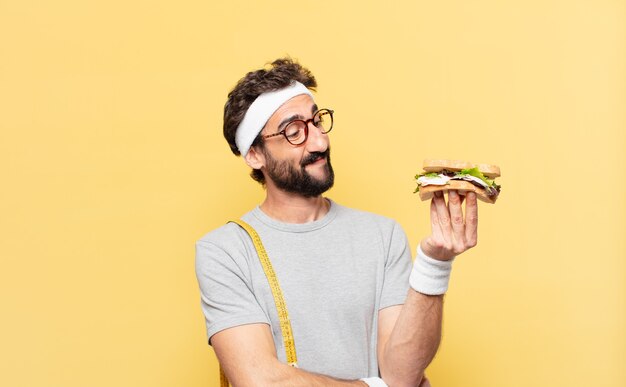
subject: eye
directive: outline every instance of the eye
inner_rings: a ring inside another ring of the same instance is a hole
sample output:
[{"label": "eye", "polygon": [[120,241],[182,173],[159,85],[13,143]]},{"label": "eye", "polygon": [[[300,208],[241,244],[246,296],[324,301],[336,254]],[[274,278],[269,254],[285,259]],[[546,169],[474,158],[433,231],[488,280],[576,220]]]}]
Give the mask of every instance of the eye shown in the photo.
[{"label": "eye", "polygon": [[289,141],[293,141],[299,139],[303,133],[304,131],[304,122],[302,121],[297,120],[292,122],[288,124],[284,131],[285,135]]}]

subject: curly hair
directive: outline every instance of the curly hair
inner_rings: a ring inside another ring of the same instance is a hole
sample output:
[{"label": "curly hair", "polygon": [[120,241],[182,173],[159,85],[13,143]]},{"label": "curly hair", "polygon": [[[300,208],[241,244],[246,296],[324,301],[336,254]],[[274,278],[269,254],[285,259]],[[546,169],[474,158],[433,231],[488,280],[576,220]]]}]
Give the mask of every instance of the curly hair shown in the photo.
[{"label": "curly hair", "polygon": [[[317,85],[316,81],[311,72],[290,58],[281,58],[272,62],[269,67],[247,73],[245,77],[241,79],[229,94],[224,109],[223,133],[233,153],[238,156],[240,153],[235,142],[236,130],[243,119],[247,110],[256,98],[263,93],[281,89],[288,86],[294,79],[314,91]],[[262,184],[266,182],[261,171],[254,168],[251,173],[252,178]],[[263,147],[262,138],[259,134],[251,146]]]}]

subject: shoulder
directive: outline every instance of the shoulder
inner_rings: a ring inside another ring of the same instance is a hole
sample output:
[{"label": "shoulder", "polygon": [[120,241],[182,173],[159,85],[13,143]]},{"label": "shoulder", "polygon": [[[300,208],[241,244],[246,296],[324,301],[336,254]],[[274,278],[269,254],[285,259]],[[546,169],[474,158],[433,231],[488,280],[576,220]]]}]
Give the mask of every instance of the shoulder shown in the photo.
[{"label": "shoulder", "polygon": [[218,246],[224,245],[228,245],[234,241],[241,240],[242,232],[241,228],[233,222],[228,222],[223,225],[207,233],[197,240],[195,244],[210,244]]},{"label": "shoulder", "polygon": [[209,232],[196,241],[195,245],[196,255],[196,264],[197,268],[211,266],[229,266],[244,267],[250,259],[254,248],[248,234],[240,227],[237,224],[229,222]]},{"label": "shoulder", "polygon": [[338,219],[352,223],[354,226],[373,227],[378,229],[392,231],[397,228],[401,228],[399,224],[392,218],[371,212],[358,209],[351,208],[334,203],[337,207]]}]

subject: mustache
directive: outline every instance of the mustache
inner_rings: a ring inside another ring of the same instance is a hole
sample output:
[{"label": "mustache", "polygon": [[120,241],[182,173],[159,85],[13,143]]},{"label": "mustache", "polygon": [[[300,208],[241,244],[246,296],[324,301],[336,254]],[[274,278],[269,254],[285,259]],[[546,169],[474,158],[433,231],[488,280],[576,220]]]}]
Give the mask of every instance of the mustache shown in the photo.
[{"label": "mustache", "polygon": [[322,158],[328,158],[330,153],[330,149],[325,150],[327,151],[321,152],[312,152],[301,161],[301,166],[304,167]]}]

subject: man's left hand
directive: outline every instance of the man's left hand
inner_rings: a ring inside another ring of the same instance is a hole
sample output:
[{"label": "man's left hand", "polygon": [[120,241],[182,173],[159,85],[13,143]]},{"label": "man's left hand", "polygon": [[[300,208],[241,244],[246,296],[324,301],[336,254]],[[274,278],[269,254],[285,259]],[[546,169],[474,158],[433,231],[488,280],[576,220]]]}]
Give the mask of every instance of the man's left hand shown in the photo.
[{"label": "man's left hand", "polygon": [[[440,260],[449,260],[469,249],[477,245],[478,205],[475,193],[469,191],[464,198],[452,189],[448,194],[448,204],[441,192],[436,193],[431,202],[430,212],[431,224],[431,235],[421,241],[422,251],[429,257]],[[463,213],[462,204],[465,199],[465,216]]]}]

